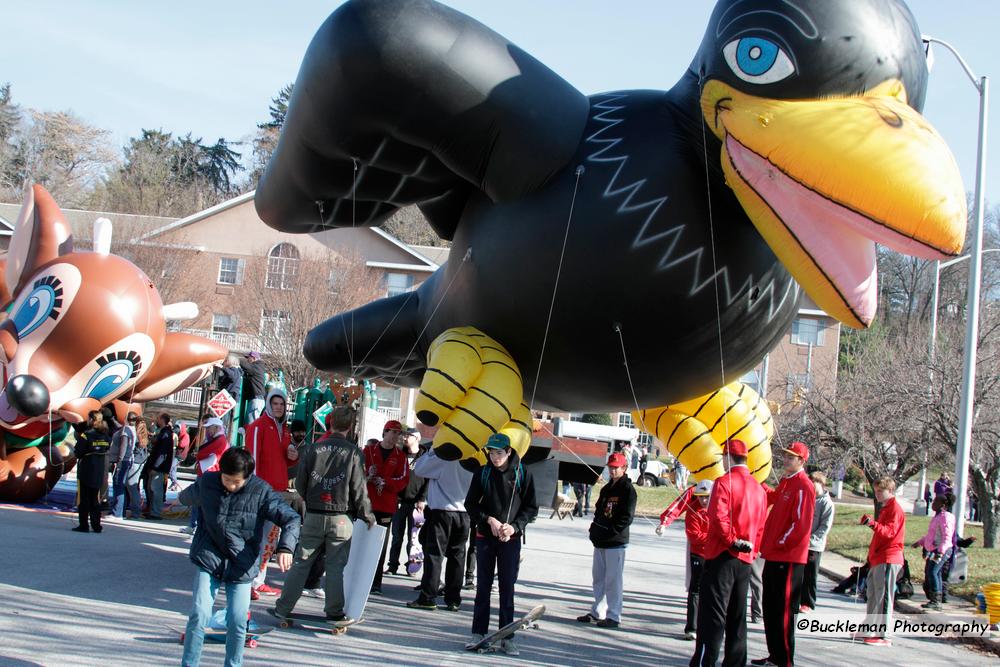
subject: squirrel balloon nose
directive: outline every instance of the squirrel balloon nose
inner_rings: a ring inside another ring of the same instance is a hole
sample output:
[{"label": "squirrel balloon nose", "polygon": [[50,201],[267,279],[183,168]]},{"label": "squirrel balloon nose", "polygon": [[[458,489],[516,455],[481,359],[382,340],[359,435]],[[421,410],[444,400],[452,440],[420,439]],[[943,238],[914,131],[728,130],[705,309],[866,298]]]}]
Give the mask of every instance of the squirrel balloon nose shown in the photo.
[{"label": "squirrel balloon nose", "polygon": [[45,413],[48,409],[50,398],[48,390],[41,380],[31,375],[19,375],[10,379],[6,386],[6,395],[11,406],[21,414],[30,417],[35,417]]}]

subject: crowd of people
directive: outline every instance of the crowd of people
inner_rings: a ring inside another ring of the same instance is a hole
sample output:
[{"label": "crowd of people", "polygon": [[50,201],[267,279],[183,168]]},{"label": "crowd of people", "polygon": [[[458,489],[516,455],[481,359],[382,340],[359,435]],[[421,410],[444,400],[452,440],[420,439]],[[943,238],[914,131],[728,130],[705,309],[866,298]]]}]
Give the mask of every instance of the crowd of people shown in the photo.
[{"label": "crowd of people", "polygon": [[[496,577],[499,585],[498,628],[514,620],[514,586],[518,578],[524,533],[538,513],[533,479],[502,432],[485,442],[486,463],[476,471],[443,459],[420,442],[420,433],[393,420],[386,422],[381,436],[360,447],[349,438],[357,417],[352,409],[338,406],[327,417],[327,431],[308,443],[303,422],[289,419],[285,392],[271,389],[260,412],[245,428],[243,448],[230,448],[225,421],[206,414],[193,438],[166,413],[159,414],[152,429],[134,412],[120,425],[109,411],[93,411],[76,432],[79,523],[74,532],[101,532],[102,500],[111,473],[109,507],[114,517],[162,520],[165,492],[175,482],[178,462],[193,462],[197,480],[180,493],[179,501],[190,508],[191,560],[196,566],[192,607],[185,635],[183,665],[197,665],[217,590],[225,586],[227,611],[227,664],[239,664],[246,634],[249,603],[264,596],[276,597],[272,614],[286,620],[304,594],[323,599],[327,622],[343,626],[357,621],[345,615],[344,575],[356,520],[386,529],[369,594],[381,595],[384,576],[422,574],[408,607],[427,610],[460,610],[464,591],[475,590],[470,647],[489,633],[491,591]],[[809,448],[799,441],[785,447],[783,475],[774,489],[755,480],[747,467],[747,444],[732,438],[724,444],[722,477],[688,487],[661,515],[657,534],[683,515],[688,546],[686,614],[683,637],[696,643],[690,665],[737,664],[747,662],[747,597],[751,597],[750,622],[763,621],[768,655],[749,660],[754,666],[794,664],[796,616],[816,610],[818,568],[834,518],[834,507],[823,473],[806,474]],[[608,480],[600,488],[588,534],[593,547],[591,608],[576,620],[600,628],[618,628],[622,622],[625,555],[637,500],[626,453],[614,452],[607,458]],[[860,520],[873,531],[864,576],[868,623],[883,628],[857,636],[868,645],[889,645],[896,584],[904,565],[905,514],[895,496],[895,483],[888,477],[873,484],[879,513]],[[930,505],[935,513],[926,534],[913,544],[924,555],[926,608],[937,610],[946,598],[948,574],[958,546],[950,489],[943,486]],[[273,558],[286,574],[283,590],[267,583],[268,564]],[[578,513],[589,513],[589,486],[577,485]],[[509,656],[520,653],[514,634],[500,645]]]}]

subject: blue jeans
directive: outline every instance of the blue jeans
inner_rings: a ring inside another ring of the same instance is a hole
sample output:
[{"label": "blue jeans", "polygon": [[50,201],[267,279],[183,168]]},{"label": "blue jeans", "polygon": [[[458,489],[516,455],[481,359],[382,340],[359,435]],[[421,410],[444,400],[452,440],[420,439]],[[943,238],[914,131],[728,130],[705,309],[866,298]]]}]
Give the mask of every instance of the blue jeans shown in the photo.
[{"label": "blue jeans", "polygon": [[925,562],[925,573],[926,591],[929,597],[931,592],[940,595],[943,589],[942,575],[942,571],[945,565],[949,562],[951,549],[949,547],[936,562],[928,557]]},{"label": "blue jeans", "polygon": [[124,517],[126,502],[126,478],[131,464],[123,463],[118,465],[112,478],[112,512],[115,517],[122,518]]},{"label": "blue jeans", "polygon": [[[205,636],[204,629],[211,620],[214,601],[219,588],[224,584],[221,580],[213,577],[205,570],[198,568],[195,575],[193,593],[193,605],[186,628],[182,661],[182,667],[195,667],[199,664]],[[241,583],[225,583],[227,606],[227,631],[225,661],[225,667],[241,667],[250,603],[250,581]]]}]

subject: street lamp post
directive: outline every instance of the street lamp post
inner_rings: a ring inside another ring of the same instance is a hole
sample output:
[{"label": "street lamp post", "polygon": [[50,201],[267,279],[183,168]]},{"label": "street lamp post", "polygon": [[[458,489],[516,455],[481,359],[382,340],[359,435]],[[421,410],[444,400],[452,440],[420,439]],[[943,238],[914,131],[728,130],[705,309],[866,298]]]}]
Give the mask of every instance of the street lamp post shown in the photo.
[{"label": "street lamp post", "polygon": [[980,96],[977,153],[977,164],[974,199],[975,215],[968,284],[966,338],[956,452],[954,513],[956,518],[956,533],[961,536],[964,531],[969,462],[974,401],[975,377],[979,322],[984,206],[984,183],[986,167],[987,120],[989,79],[985,76],[977,78],[956,49],[946,42],[925,35],[923,39],[928,46],[932,43],[941,45],[955,56]]},{"label": "street lamp post", "polygon": [[[932,294],[932,302],[929,339],[928,347],[930,360],[934,362],[936,354],[936,336],[938,313],[939,291],[940,274],[941,270],[953,265],[969,259],[972,255],[963,255],[945,262],[936,261]],[[981,254],[985,254],[995,252],[1000,252],[1000,248],[991,248],[981,250]]]}]

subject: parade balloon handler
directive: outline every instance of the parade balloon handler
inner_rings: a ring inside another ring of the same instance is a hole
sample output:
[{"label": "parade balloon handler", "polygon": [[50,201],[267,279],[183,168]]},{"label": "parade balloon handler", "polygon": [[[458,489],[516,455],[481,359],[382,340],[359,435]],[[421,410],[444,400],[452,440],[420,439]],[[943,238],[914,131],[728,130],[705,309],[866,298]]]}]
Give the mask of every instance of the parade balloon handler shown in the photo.
[{"label": "parade balloon handler", "polygon": [[[482,640],[488,632],[491,607],[490,602],[495,572],[499,579],[499,629],[514,621],[514,587],[518,578],[521,547],[526,526],[536,518],[538,510],[532,476],[512,449],[510,439],[506,434],[497,433],[490,436],[486,443],[487,462],[473,474],[465,504],[476,538],[477,583],[470,647]],[[513,634],[501,642],[501,650],[512,657],[520,654]]]},{"label": "parade balloon handler", "polygon": [[895,497],[896,483],[892,478],[887,477],[876,481],[873,486],[877,503],[881,504],[878,520],[865,513],[859,523],[869,526],[873,531],[867,561],[870,566],[866,584],[867,602],[867,612],[863,623],[875,626],[884,623],[885,632],[859,633],[853,638],[862,640],[867,644],[881,646],[891,646],[889,634],[891,629],[896,581],[903,564],[903,552],[905,537],[905,514]]},{"label": "parade balloon handler", "polygon": [[684,630],[684,639],[691,641],[696,640],[697,618],[700,584],[703,569],[708,527],[708,517],[707,510],[713,483],[709,480],[702,480],[695,486],[689,488],[660,515],[660,523],[656,529],[656,535],[662,535],[664,529],[684,513],[685,517],[685,531],[688,543],[688,575],[686,620]]},{"label": "parade balloon handler", "polygon": [[392,518],[398,507],[398,494],[406,488],[409,478],[409,467],[406,454],[397,447],[402,430],[402,426],[398,420],[389,420],[384,424],[382,440],[377,444],[366,446],[363,452],[364,463],[367,480],[367,489],[373,512],[379,525],[387,527],[378,564],[371,588],[371,594],[382,595],[381,586]]},{"label": "parade balloon handler", "polygon": [[207,625],[211,619],[213,604],[219,588],[225,586],[227,613],[226,666],[241,666],[248,619],[251,585],[261,566],[261,549],[266,525],[276,525],[282,530],[277,545],[278,567],[284,572],[292,565],[292,552],[298,540],[300,528],[300,517],[267,482],[254,474],[255,461],[246,449],[230,448],[222,455],[218,472],[207,472],[179,494],[179,503],[199,509],[201,518],[190,548],[190,559],[196,567],[193,592],[193,604],[184,635],[183,667],[196,667],[199,663]]},{"label": "parade balloon handler", "polygon": [[592,572],[594,601],[590,612],[578,617],[577,621],[584,623],[594,622],[601,628],[616,628],[620,626],[623,600],[623,581],[625,554],[629,539],[629,528],[634,518],[637,499],[637,494],[625,472],[628,466],[626,455],[617,451],[608,458],[609,482],[603,485],[594,508],[594,517],[588,534],[594,547]]},{"label": "parade balloon handler", "polygon": [[266,406],[267,388],[267,367],[261,359],[261,354],[256,351],[251,351],[246,356],[238,359],[239,365],[249,389],[247,414],[245,423],[249,424],[256,420],[264,411]]},{"label": "parade balloon handler", "polygon": [[[420,445],[420,432],[414,428],[407,428],[403,435],[404,440],[402,448],[410,471],[406,488],[399,495],[399,507],[392,519],[391,530],[391,542],[385,574],[397,574],[405,535],[407,556],[411,552],[414,523],[414,511],[423,512],[426,504],[427,488],[427,480],[414,472],[415,461],[428,452],[428,447]],[[460,493],[462,501],[468,488],[468,480],[465,486]],[[404,572],[408,577],[412,574],[404,566]]]},{"label": "parade balloon handler", "polygon": [[815,610],[817,597],[817,586],[821,557],[826,545],[827,538],[834,522],[835,512],[835,506],[827,487],[827,477],[821,472],[817,471],[810,474],[815,490],[815,507],[813,517],[813,524],[809,544],[809,552],[803,575],[802,598],[799,613],[807,613]]},{"label": "parade balloon handler", "polygon": [[931,508],[935,513],[929,524],[927,533],[914,543],[913,547],[922,548],[925,560],[924,579],[924,591],[929,601],[922,608],[940,610],[943,591],[942,571],[952,555],[956,520],[950,509],[953,499],[950,491],[945,494],[934,498]]},{"label": "parade balloon handler", "polygon": [[[200,478],[205,473],[218,471],[221,457],[229,448],[224,421],[216,417],[210,417],[202,422],[203,442],[197,449],[195,464],[196,478]],[[191,534],[195,532],[199,519],[199,507],[191,507],[189,526],[181,528],[181,532]]]},{"label": "parade balloon handler", "polygon": [[287,619],[294,609],[314,568],[317,559],[324,558],[326,571],[324,598],[324,609],[327,621],[343,623],[355,621],[345,616],[344,569],[347,565],[353,532],[353,521],[357,518],[364,520],[370,529],[376,523],[367,494],[365,473],[361,453],[355,444],[347,439],[347,433],[354,421],[354,411],[345,406],[339,406],[332,411],[331,433],[315,443],[304,447],[295,481],[296,492],[304,501],[306,512],[294,565],[286,577],[283,590],[274,607],[274,615],[280,619]]},{"label": "parade balloon handler", "polygon": [[424,549],[423,572],[418,597],[406,605],[412,608],[435,609],[442,571],[445,575],[444,598],[448,611],[458,611],[461,604],[461,592],[466,568],[466,554],[472,522],[465,505],[474,473],[468,470],[457,461],[447,461],[440,458],[433,449],[415,460],[412,474],[426,480],[426,496],[425,523],[421,533],[420,542]]},{"label": "parade balloon handler", "polygon": [[746,605],[750,574],[750,563],[758,556],[767,510],[766,492],[751,474],[746,464],[748,453],[746,443],[737,439],[728,439],[723,447],[722,462],[726,472],[715,480],[707,512],[709,525],[700,593],[695,651],[689,663],[690,667],[715,667],[725,635],[724,665],[744,665],[746,661]]},{"label": "parade balloon handler", "polygon": [[755,666],[777,665],[781,667],[790,667],[794,662],[796,619],[799,610],[804,569],[807,561],[812,530],[816,495],[815,486],[804,470],[809,454],[808,446],[797,440],[784,449],[784,475],[775,489],[765,488],[770,511],[766,520],[760,548],[764,564],[762,580],[763,588],[763,614],[768,656],[750,661]]},{"label": "parade balloon handler", "polygon": [[114,457],[112,514],[118,518],[125,518],[126,506],[133,511],[133,516],[139,516],[139,504],[136,498],[134,506],[129,502],[128,479],[135,457],[137,435],[135,426],[139,416],[133,412],[129,412],[126,418],[126,423],[113,434],[111,452],[115,453]]},{"label": "parade balloon handler", "polygon": [[[297,460],[299,455],[291,440],[290,430],[286,422],[287,402],[285,393],[279,389],[272,389],[268,394],[263,413],[246,427],[244,445],[255,459],[257,476],[269,484],[273,490],[287,498],[289,481],[289,469]],[[279,595],[281,590],[266,584],[267,565],[273,554],[279,531],[278,525],[266,525],[260,568],[255,578],[251,599],[259,599],[260,595]]]},{"label": "parade balloon handler", "polygon": [[149,490],[152,495],[149,501],[149,513],[146,518],[152,520],[162,520],[162,512],[167,486],[167,477],[173,464],[175,448],[171,417],[168,413],[161,413],[157,418],[158,431],[153,438],[149,462]]},{"label": "parade balloon handler", "polygon": [[102,532],[101,519],[101,509],[99,496],[102,483],[107,479],[108,471],[107,455],[110,447],[110,439],[107,425],[99,411],[90,411],[88,418],[88,428],[79,435],[73,452],[77,458],[78,502],[79,525],[71,530],[78,532]]}]

